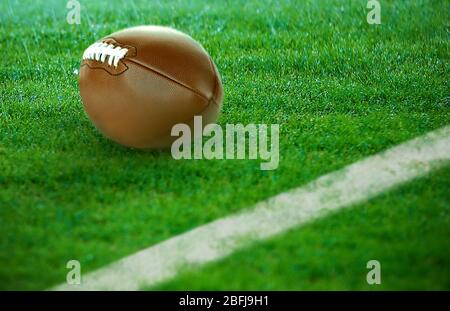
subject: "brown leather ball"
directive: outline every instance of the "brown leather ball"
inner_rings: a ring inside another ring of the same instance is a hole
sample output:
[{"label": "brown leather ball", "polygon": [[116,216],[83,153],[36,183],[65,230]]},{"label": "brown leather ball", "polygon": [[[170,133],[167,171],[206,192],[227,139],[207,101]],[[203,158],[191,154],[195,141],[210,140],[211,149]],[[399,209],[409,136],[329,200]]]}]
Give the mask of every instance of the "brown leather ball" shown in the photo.
[{"label": "brown leather ball", "polygon": [[81,65],[79,82],[80,92],[86,113],[98,129],[107,137],[125,146],[140,148],[168,148],[176,138],[170,135],[173,124],[184,123],[193,126],[194,116],[203,116],[203,126],[215,121],[219,113],[223,95],[221,79],[215,64],[202,46],[188,35],[170,28],[158,26],[139,26],[115,32],[88,47],[84,53]]}]

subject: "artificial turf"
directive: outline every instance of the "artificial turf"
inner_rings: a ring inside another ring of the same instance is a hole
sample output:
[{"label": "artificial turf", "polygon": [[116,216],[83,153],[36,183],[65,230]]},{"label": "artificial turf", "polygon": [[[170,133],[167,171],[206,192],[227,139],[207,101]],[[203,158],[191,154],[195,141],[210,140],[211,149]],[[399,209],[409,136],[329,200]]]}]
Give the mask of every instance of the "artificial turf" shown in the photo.
[{"label": "artificial turf", "polygon": [[[67,260],[79,259],[83,272],[88,272],[138,250],[215,219],[245,208],[263,199],[313,180],[319,176],[449,123],[448,2],[428,0],[416,1],[382,1],[382,25],[367,25],[367,1],[207,1],[82,1],[81,25],[69,25],[66,21],[66,1],[7,1],[0,2],[0,155],[0,289],[43,289],[64,281]],[[168,152],[130,150],[109,141],[96,131],[84,114],[78,91],[76,70],[84,49],[99,38],[120,29],[141,24],[157,24],[175,27],[189,34],[204,45],[216,63],[223,78],[225,97],[219,123],[280,123],[280,167],[274,171],[259,171],[260,161],[249,160],[195,161],[174,161]],[[435,213],[425,213],[426,222],[442,224],[442,217],[448,219],[448,198],[439,188],[431,189],[423,182],[413,183],[419,200],[436,194],[436,199],[425,201]],[[406,226],[409,220],[401,211],[394,215],[390,200],[383,199],[376,204],[379,211],[396,220],[377,228],[379,235],[402,234],[398,222]],[[428,279],[416,288],[449,288],[436,265],[429,265]],[[336,281],[319,276],[323,288],[357,288],[353,276],[343,273]],[[272,282],[274,289],[301,287],[305,283],[292,284],[281,277]],[[393,199],[404,209],[414,203],[399,191]],[[422,242],[404,244],[405,251],[413,252],[418,245],[425,245],[432,237],[424,236]],[[329,266],[329,258],[319,256],[311,270]],[[447,237],[435,234],[433,246],[448,247]],[[405,278],[388,287],[401,289],[415,287]],[[334,224],[346,221],[346,212],[326,220]],[[306,242],[289,233],[282,243]],[[371,222],[360,220],[359,231],[371,230]],[[220,268],[208,285],[219,287]],[[252,288],[251,278],[245,286],[233,283],[237,287]],[[333,231],[333,227],[323,234],[324,242]],[[312,237],[319,240],[320,233],[309,231]],[[341,256],[350,256],[344,246]],[[260,284],[256,279],[253,284],[256,289]]]}]

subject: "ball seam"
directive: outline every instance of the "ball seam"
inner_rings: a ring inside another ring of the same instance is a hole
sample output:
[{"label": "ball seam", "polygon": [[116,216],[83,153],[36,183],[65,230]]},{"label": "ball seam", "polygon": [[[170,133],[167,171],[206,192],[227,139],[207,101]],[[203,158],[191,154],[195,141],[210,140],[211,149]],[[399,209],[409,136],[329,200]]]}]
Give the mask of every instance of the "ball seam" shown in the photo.
[{"label": "ball seam", "polygon": [[198,90],[177,80],[176,79],[165,74],[160,72],[157,70],[136,60],[130,58],[126,58],[122,61],[128,61],[137,65],[164,78],[170,81],[187,89],[198,95],[207,101],[209,100],[207,97]]}]

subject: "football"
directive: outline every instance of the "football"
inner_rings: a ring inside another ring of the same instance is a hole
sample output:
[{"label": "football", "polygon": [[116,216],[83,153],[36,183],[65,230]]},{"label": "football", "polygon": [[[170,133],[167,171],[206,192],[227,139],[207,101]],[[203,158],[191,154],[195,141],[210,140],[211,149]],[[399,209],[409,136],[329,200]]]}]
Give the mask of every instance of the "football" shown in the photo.
[{"label": "football", "polygon": [[171,129],[176,124],[183,123],[193,127],[194,116],[202,116],[204,126],[215,121],[219,113],[223,95],[223,90],[220,75],[212,59],[202,46],[188,35],[168,27],[156,26],[138,26],[113,33],[92,44],[84,51],[80,68],[79,87],[85,111],[97,129],[107,137],[123,145],[138,148],[168,148],[177,137],[171,137]]}]

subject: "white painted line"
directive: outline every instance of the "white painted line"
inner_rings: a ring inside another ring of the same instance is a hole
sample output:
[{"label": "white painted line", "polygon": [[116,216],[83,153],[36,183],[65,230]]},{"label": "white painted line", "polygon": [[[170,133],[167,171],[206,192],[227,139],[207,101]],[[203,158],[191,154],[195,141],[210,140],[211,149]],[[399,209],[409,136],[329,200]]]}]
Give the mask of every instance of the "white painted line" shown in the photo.
[{"label": "white painted line", "polygon": [[450,125],[436,131],[350,165],[340,170],[321,177],[305,186],[278,195],[240,213],[223,218],[204,225],[138,252],[84,276],[81,285],[76,286],[63,284],[52,289],[57,290],[138,290],[144,286],[151,286],[174,277],[180,269],[187,265],[200,265],[222,258],[254,241],[268,238],[309,221],[345,207],[364,201],[403,183],[423,175],[436,168],[449,164],[450,156]]}]

